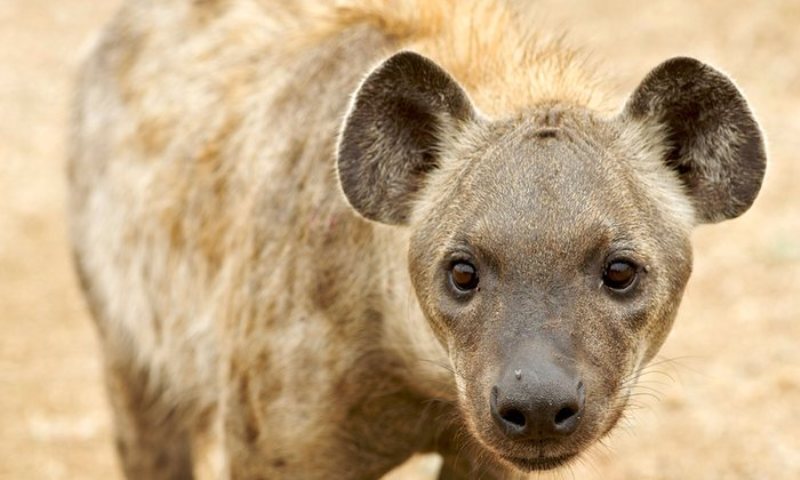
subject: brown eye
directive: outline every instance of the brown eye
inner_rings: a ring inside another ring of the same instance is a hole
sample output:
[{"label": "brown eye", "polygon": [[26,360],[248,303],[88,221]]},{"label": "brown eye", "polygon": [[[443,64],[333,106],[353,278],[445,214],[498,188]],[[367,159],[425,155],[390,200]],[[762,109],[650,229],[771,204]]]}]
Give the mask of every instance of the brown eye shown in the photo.
[{"label": "brown eye", "polygon": [[603,274],[603,283],[609,288],[620,291],[624,290],[631,286],[636,278],[637,274],[637,267],[629,261],[614,261],[608,264]]},{"label": "brown eye", "polygon": [[450,274],[453,285],[459,290],[464,292],[472,290],[476,288],[478,284],[478,276],[476,268],[471,263],[465,262],[456,262],[451,268]]}]

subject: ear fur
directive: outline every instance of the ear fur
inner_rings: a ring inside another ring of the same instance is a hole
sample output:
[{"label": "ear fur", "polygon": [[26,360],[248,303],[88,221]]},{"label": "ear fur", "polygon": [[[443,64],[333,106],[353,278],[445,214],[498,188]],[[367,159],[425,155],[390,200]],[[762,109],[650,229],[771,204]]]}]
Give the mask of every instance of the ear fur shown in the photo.
[{"label": "ear fur", "polygon": [[432,61],[418,54],[406,51],[393,55],[369,74],[357,91],[346,119],[339,139],[337,165],[340,184],[346,197],[355,210],[368,219],[384,223],[400,225],[407,223],[413,196],[422,186],[426,174],[439,166],[442,137],[475,118],[475,112],[465,92],[453,78]]},{"label": "ear fur", "polygon": [[677,57],[664,62],[651,71],[636,89],[628,101],[622,114],[624,120],[644,123],[649,131],[661,131],[664,135],[664,163],[675,171],[685,186],[695,209],[697,223],[711,223],[739,216],[751,206],[762,184],[766,161],[764,141],[758,125],[741,93],[728,77],[704,63],[691,58]]}]

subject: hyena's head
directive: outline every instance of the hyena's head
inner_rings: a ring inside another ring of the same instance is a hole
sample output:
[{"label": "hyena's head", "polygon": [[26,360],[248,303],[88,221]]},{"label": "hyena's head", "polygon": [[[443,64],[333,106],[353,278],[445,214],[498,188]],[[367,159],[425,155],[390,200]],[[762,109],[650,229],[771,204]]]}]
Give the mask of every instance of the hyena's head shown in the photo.
[{"label": "hyena's head", "polygon": [[391,57],[371,73],[357,91],[339,141],[338,170],[343,191],[354,209],[370,220],[410,228],[409,269],[421,308],[449,355],[455,374],[460,410],[478,442],[500,459],[524,470],[553,468],[569,460],[608,432],[620,417],[639,369],[655,355],[669,331],[691,269],[690,231],[693,226],[736,217],[748,209],[760,188],[765,166],[765,149],[759,129],[742,95],[725,75],[691,58],[673,58],[654,69],[634,92],[620,114],[608,119],[585,109],[548,103],[515,118],[487,119],[476,110],[461,86],[435,63],[415,53],[404,52]]}]

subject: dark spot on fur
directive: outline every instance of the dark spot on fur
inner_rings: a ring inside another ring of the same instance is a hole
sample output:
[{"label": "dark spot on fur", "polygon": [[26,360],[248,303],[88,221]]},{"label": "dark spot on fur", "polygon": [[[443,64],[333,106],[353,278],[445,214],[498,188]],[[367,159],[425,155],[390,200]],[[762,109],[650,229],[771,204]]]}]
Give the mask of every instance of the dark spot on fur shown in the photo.
[{"label": "dark spot on fur", "polygon": [[116,438],[115,440],[115,444],[118,454],[119,452],[120,457],[124,458],[127,456],[128,452],[128,448],[127,444],[124,440],[120,438]]},{"label": "dark spot on fur", "polygon": [[170,458],[167,452],[161,449],[156,456],[155,462],[155,466],[157,470],[162,471],[166,469],[170,464]]},{"label": "dark spot on fur", "polygon": [[245,423],[245,439],[247,443],[251,444],[255,444],[258,440],[260,433],[257,424],[249,422]]},{"label": "dark spot on fur", "polygon": [[557,138],[559,133],[559,130],[555,128],[546,128],[533,132],[533,136],[540,139]]},{"label": "dark spot on fur", "polygon": [[243,418],[244,426],[244,438],[247,443],[252,445],[256,443],[260,435],[260,431],[258,425],[258,417],[256,416],[255,407],[253,401],[250,397],[250,393],[249,376],[245,374],[240,377],[238,388],[239,399],[245,410]]},{"label": "dark spot on fur", "polygon": [[269,353],[265,350],[263,350],[257,355],[255,365],[254,365],[257,370],[266,370],[269,365]]}]

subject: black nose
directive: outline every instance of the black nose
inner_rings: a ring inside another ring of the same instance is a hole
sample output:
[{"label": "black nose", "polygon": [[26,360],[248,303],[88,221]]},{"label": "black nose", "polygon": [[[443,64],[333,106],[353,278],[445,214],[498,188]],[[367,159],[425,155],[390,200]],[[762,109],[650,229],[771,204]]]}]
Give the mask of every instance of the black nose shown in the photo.
[{"label": "black nose", "polygon": [[[579,381],[572,381],[568,378],[537,380],[533,372],[528,373],[534,377],[528,381],[520,378],[515,378],[516,383],[504,382],[492,388],[490,399],[490,408],[493,419],[508,438],[516,440],[525,439],[543,440],[564,437],[573,433],[577,428],[583,415],[585,392],[583,383]],[[521,370],[515,370],[515,377],[521,377]]]}]

